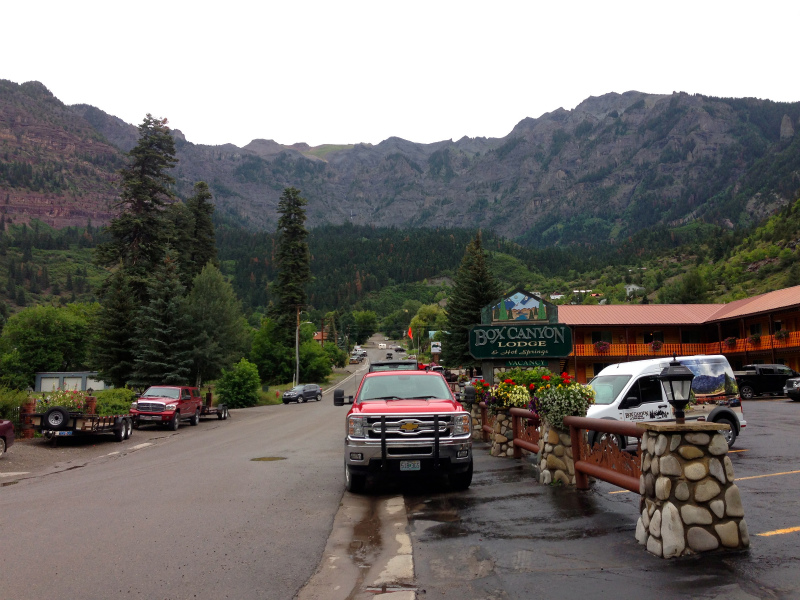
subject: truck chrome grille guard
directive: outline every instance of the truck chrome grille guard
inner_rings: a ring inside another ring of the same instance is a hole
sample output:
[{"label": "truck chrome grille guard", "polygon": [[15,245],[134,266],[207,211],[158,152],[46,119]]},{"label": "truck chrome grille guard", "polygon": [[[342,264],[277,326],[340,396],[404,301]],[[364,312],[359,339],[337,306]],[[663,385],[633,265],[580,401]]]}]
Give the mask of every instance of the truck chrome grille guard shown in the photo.
[{"label": "truck chrome grille guard", "polygon": [[[382,439],[382,434],[385,428],[385,440],[433,440],[440,437],[451,437],[453,429],[453,415],[440,415],[426,414],[424,415],[399,415],[369,416],[366,429],[369,439]],[[385,423],[382,427],[382,419]]]},{"label": "truck chrome grille guard", "polygon": [[139,401],[137,404],[137,410],[144,412],[163,412],[165,409],[165,403],[159,402],[148,402]]}]

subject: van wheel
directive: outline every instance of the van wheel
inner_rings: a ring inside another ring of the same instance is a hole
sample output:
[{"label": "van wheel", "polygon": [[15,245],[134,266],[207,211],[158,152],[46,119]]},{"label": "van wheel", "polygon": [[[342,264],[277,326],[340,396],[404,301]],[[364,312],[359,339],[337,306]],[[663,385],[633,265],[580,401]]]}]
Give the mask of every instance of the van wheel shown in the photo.
[{"label": "van wheel", "polygon": [[614,444],[620,449],[624,449],[625,445],[624,441],[620,435],[603,432],[594,432],[591,437],[589,445],[592,449],[595,444],[600,444],[603,440],[608,439],[610,443]]},{"label": "van wheel", "polygon": [[726,418],[717,419],[716,423],[721,424],[726,424],[730,426],[730,430],[721,432],[725,439],[727,443],[729,448],[732,448],[734,444],[737,437],[737,434],[735,426],[733,422]]},{"label": "van wheel", "polygon": [[740,395],[742,399],[751,399],[755,396],[753,388],[750,386],[742,386],[739,391],[740,391]]}]

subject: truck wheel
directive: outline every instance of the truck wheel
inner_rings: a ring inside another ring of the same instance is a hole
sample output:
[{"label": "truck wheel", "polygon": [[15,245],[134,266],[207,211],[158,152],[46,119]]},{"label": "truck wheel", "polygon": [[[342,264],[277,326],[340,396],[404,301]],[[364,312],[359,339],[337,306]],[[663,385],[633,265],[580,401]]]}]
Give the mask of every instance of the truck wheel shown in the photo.
[{"label": "truck wheel", "polygon": [[44,416],[43,423],[46,427],[44,428],[56,431],[67,428],[69,420],[69,413],[65,408],[57,406],[47,410]]},{"label": "truck wheel", "polygon": [[460,491],[466,490],[470,487],[473,475],[473,462],[470,460],[468,470],[462,473],[453,473],[449,475],[449,479],[452,489]]},{"label": "truck wheel", "polygon": [[730,430],[726,431],[720,432],[724,436],[729,448],[732,448],[734,444],[737,437],[737,434],[735,426],[733,422],[726,418],[721,418],[716,420],[716,423],[721,424],[726,424],[730,426]]},{"label": "truck wheel", "polygon": [[124,420],[120,420],[117,427],[114,431],[114,437],[117,442],[121,442],[125,440],[126,425]]},{"label": "truck wheel", "polygon": [[198,408],[190,420],[190,425],[195,426],[199,425],[200,419],[200,411]]},{"label": "truck wheel", "polygon": [[740,391],[740,395],[742,399],[751,399],[755,396],[753,388],[750,386],[742,386],[739,391]]},{"label": "truck wheel", "polygon": [[177,431],[179,429],[180,423],[180,414],[177,410],[173,418],[170,422],[169,424],[169,428],[173,431]]},{"label": "truck wheel", "polygon": [[348,465],[345,465],[345,482],[347,491],[353,493],[361,493],[365,487],[366,477],[362,474],[353,473]]},{"label": "truck wheel", "polygon": [[229,418],[229,414],[227,406],[226,406],[224,410],[224,413],[223,420],[227,420]]}]

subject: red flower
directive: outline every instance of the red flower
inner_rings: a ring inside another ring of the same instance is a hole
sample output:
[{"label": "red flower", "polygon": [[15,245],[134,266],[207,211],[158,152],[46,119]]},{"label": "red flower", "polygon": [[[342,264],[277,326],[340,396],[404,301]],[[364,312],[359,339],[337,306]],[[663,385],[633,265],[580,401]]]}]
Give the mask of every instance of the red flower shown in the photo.
[{"label": "red flower", "polygon": [[512,379],[508,379],[504,380],[504,383],[508,384],[512,384],[513,385],[514,383]]},{"label": "red flower", "polygon": [[529,386],[530,391],[535,389],[535,385],[536,384],[532,383]]},{"label": "red flower", "polygon": [[543,380],[548,381],[552,378],[551,377],[547,375],[544,375],[542,378]]},{"label": "red flower", "polygon": [[562,378],[570,378],[569,374],[566,372],[564,372],[561,374]]}]

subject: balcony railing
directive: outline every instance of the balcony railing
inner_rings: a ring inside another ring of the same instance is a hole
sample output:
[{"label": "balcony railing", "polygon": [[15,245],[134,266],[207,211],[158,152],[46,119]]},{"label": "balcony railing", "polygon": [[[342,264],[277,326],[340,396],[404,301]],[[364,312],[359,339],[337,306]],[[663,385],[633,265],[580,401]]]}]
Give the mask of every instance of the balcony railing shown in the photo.
[{"label": "balcony railing", "polygon": [[594,344],[575,344],[571,356],[600,357],[604,356],[615,357],[648,357],[671,356],[675,354],[685,356],[703,354],[732,354],[750,352],[756,352],[800,347],[800,332],[790,332],[786,338],[779,339],[772,335],[763,335],[757,343],[751,341],[747,338],[737,339],[732,345],[728,345],[725,341],[695,344],[663,343],[660,348],[656,349],[650,344],[611,344],[606,351],[598,351]]}]

